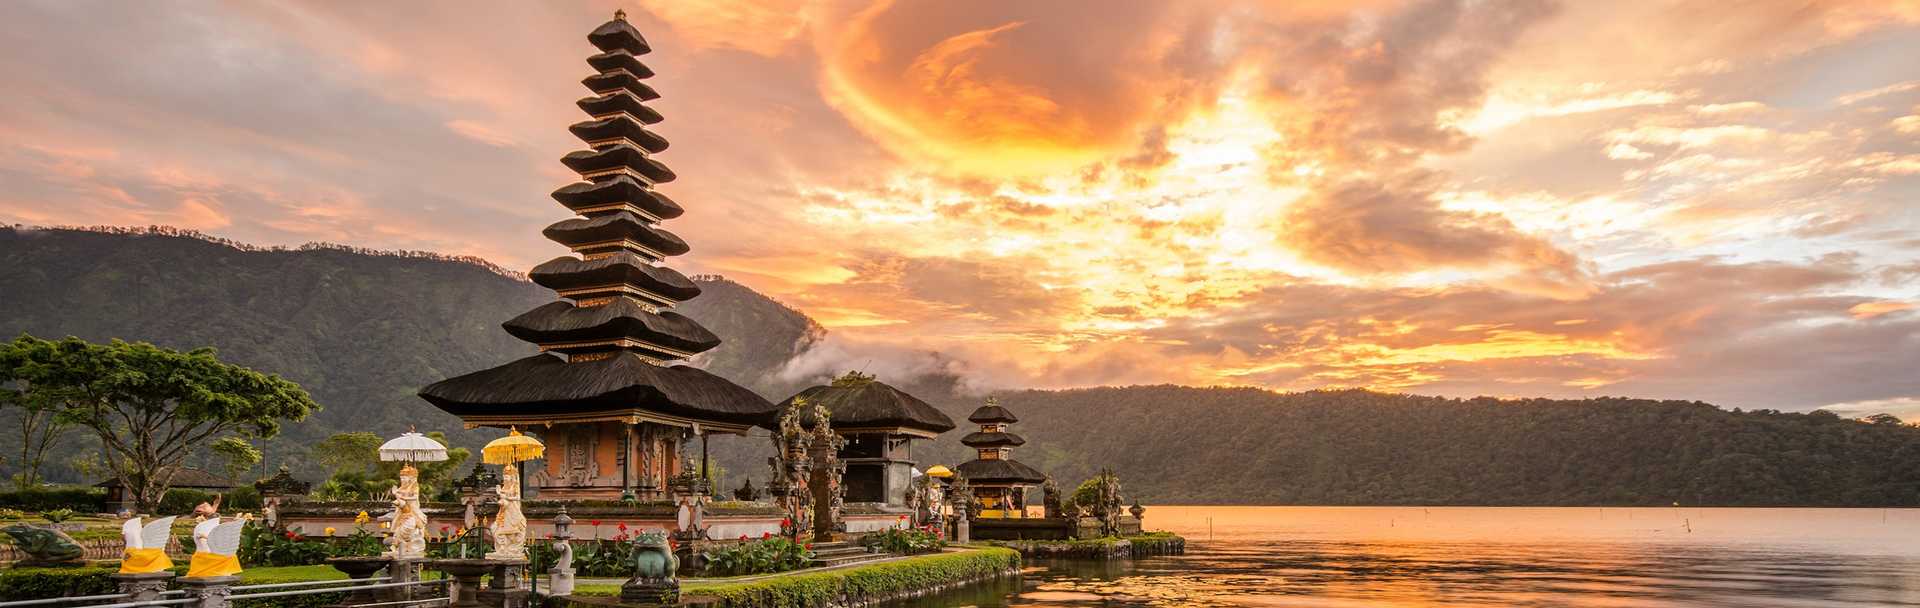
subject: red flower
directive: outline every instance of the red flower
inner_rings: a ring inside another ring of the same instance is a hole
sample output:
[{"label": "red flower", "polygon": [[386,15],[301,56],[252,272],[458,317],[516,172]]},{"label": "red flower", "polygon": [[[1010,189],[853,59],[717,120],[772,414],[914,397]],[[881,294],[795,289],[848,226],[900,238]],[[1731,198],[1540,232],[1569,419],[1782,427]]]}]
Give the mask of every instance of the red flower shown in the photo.
[{"label": "red flower", "polygon": [[811,550],[812,548],[812,543],[807,543],[802,547],[806,550]]},{"label": "red flower", "polygon": [[790,518],[783,518],[781,521],[781,526],[784,528],[792,526],[792,522]]},{"label": "red flower", "polygon": [[285,537],[289,540],[293,540],[297,538],[297,534],[290,530],[285,533]]},{"label": "red flower", "polygon": [[744,541],[748,540],[748,536],[746,534],[742,534],[739,538],[740,541]]},{"label": "red flower", "polygon": [[601,525],[601,520],[589,520],[589,524],[596,527]]},{"label": "red flower", "polygon": [[762,540],[766,540],[771,538],[772,536],[771,532],[763,532]]},{"label": "red flower", "polygon": [[620,523],[617,525],[617,529],[623,532],[627,530],[627,525],[624,523]]}]

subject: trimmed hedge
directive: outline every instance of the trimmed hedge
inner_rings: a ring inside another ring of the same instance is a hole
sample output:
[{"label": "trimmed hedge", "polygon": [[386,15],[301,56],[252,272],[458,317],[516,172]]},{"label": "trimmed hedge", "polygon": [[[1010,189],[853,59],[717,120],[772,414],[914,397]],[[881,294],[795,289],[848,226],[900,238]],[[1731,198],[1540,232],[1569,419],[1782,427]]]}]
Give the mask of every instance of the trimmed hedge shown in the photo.
[{"label": "trimmed hedge", "polygon": [[[118,589],[110,575],[117,572],[118,564],[107,567],[47,568],[19,568],[0,570],[0,601],[16,601],[116,593]],[[329,565],[247,569],[241,573],[241,583],[246,585],[345,579],[346,575]],[[301,596],[266,598],[235,602],[235,608],[324,608],[338,603],[344,597],[344,593],[335,592]],[[184,574],[185,568],[184,564],[174,567],[175,576]]]},{"label": "trimmed hedge", "polygon": [[13,568],[0,571],[0,601],[16,601],[42,599],[57,597],[97,595],[117,592],[117,585],[108,577],[118,568],[76,567],[72,568]]},{"label": "trimmed hedge", "polygon": [[[949,585],[988,579],[1018,570],[1021,558],[1017,552],[1004,548],[983,547],[821,572],[799,572],[748,582],[690,586],[682,590],[683,600],[712,601],[712,605],[730,608],[811,608],[883,601],[941,588]],[[584,586],[575,590],[578,596],[618,595],[618,587]]]},{"label": "trimmed hedge", "polygon": [[33,488],[22,490],[0,492],[0,508],[11,508],[34,513],[50,510],[69,509],[79,513],[99,513],[105,498],[105,491],[97,488],[78,486],[48,488]]}]

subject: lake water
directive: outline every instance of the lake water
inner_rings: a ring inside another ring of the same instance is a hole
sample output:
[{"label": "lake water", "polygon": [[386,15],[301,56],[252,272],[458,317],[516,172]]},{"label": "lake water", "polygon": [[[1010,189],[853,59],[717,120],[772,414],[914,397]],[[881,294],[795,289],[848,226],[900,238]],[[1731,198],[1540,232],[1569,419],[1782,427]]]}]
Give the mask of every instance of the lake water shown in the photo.
[{"label": "lake water", "polygon": [[1768,606],[1795,607],[1920,606],[1920,509],[1253,507],[1149,507],[1146,527],[1173,531],[1189,538],[1188,554],[1127,562],[1029,561],[1024,576],[898,604],[902,606],[1326,606],[1522,606],[1587,607]]}]

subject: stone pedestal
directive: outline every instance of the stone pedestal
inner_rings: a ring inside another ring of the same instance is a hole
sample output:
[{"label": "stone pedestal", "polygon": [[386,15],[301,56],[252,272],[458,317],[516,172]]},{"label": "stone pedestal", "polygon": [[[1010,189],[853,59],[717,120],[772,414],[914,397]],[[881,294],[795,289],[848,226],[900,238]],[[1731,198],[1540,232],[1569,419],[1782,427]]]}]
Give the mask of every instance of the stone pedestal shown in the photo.
[{"label": "stone pedestal", "polygon": [[120,593],[128,594],[127,602],[137,602],[155,600],[159,599],[159,594],[167,589],[169,583],[175,576],[172,572],[166,571],[161,572],[129,574],[117,573],[109,575],[115,582]]},{"label": "stone pedestal", "polygon": [[489,560],[492,564],[490,571],[491,577],[486,588],[479,590],[476,597],[480,604],[492,608],[525,608],[529,605],[530,591],[522,588],[524,580],[523,573],[529,561],[522,560]]},{"label": "stone pedestal", "polygon": [[[388,566],[388,558],[376,557],[338,557],[326,559],[327,563],[347,575],[352,580],[364,580]],[[376,595],[375,590],[355,589],[346,593],[337,606],[351,606],[382,601],[387,598]]]},{"label": "stone pedestal", "polygon": [[571,568],[556,568],[548,570],[548,588],[547,595],[554,596],[566,596],[572,594],[575,586],[575,570]]},{"label": "stone pedestal", "polygon": [[192,599],[192,603],[182,604],[188,608],[228,608],[230,603],[228,598],[231,594],[231,587],[240,581],[240,577],[230,575],[211,577],[187,577],[178,579],[188,598]]},{"label": "stone pedestal", "polygon": [[448,605],[453,608],[481,608],[485,606],[480,600],[482,577],[492,571],[495,561],[480,559],[442,559],[427,562],[428,567],[444,572],[454,580],[449,590],[453,601]]},{"label": "stone pedestal", "polygon": [[628,581],[622,585],[620,597],[622,602],[653,604],[673,605],[678,602],[680,587],[678,580],[671,579],[665,580],[636,580]]}]

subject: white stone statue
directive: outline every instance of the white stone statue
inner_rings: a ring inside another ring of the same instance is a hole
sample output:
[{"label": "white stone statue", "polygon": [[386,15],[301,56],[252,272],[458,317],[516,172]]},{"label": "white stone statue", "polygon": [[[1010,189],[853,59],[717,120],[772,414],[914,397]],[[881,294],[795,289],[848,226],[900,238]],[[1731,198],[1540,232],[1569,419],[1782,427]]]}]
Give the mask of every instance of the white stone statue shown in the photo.
[{"label": "white stone statue", "polygon": [[487,559],[514,560],[526,559],[525,545],[527,532],[527,522],[521,509],[521,492],[516,465],[509,463],[504,466],[498,494],[499,506],[492,528],[495,550],[485,555]]},{"label": "white stone statue", "polygon": [[410,463],[400,470],[399,483],[392,489],[394,512],[391,530],[392,538],[391,542],[392,548],[385,554],[389,557],[408,559],[425,557],[426,545],[425,533],[429,526],[429,522],[419,504],[418,471]]}]

